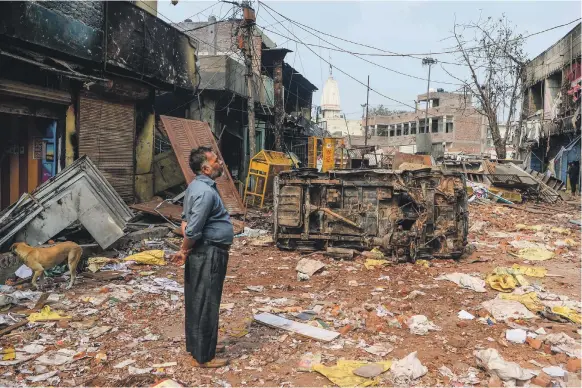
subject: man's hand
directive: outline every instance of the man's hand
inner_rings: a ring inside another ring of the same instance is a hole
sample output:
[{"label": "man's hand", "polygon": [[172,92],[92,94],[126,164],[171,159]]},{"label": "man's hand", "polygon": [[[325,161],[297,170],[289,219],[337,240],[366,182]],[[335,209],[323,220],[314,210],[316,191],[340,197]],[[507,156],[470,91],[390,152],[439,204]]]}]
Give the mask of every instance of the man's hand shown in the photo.
[{"label": "man's hand", "polygon": [[180,266],[184,265],[184,264],[189,253],[189,250],[184,250],[182,249],[176,253],[172,258],[171,260],[175,265]]}]

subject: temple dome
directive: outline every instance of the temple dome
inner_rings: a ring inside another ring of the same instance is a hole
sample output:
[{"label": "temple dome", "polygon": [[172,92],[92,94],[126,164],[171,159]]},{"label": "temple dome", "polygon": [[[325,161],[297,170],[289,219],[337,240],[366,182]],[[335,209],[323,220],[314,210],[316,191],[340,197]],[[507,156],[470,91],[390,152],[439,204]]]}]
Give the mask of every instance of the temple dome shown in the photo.
[{"label": "temple dome", "polygon": [[339,89],[337,81],[336,81],[331,74],[328,79],[327,79],[323,88],[321,100],[321,107],[322,111],[341,111],[340,102]]}]

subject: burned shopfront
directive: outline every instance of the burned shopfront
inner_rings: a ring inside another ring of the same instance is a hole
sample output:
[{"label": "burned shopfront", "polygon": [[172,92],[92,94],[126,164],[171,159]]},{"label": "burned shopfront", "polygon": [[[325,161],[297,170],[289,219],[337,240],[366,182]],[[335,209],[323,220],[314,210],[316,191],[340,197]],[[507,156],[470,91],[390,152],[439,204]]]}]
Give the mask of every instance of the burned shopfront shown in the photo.
[{"label": "burned shopfront", "polygon": [[0,152],[0,210],[17,201],[23,193],[30,192],[82,156],[87,154],[126,203],[153,196],[154,102],[158,90],[170,90],[184,94],[192,93],[197,83],[195,72],[195,46],[187,36],[149,12],[130,2],[4,2],[0,4],[0,136],[3,140]]}]

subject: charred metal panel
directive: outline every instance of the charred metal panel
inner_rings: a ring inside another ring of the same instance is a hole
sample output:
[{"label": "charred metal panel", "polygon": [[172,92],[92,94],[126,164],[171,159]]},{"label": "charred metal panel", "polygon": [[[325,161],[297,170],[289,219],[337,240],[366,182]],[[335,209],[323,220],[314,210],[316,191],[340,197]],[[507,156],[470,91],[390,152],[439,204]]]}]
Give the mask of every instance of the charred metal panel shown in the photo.
[{"label": "charred metal panel", "polygon": [[[103,61],[103,32],[101,27],[97,28],[90,26],[75,18],[47,8],[40,3],[25,1],[6,1],[0,3],[0,35],[23,41],[80,58],[93,61]],[[86,2],[70,2],[77,7],[81,7]],[[101,7],[102,2],[98,2]]]},{"label": "charred metal panel", "polygon": [[140,74],[145,77],[178,87],[193,90],[197,83],[195,73],[195,48],[187,35],[156,17],[128,2],[121,2],[108,2],[106,9],[107,29],[107,63]]},{"label": "charred metal panel", "polygon": [[[182,170],[185,179],[188,184],[194,179],[195,175],[189,167],[189,156],[192,149],[202,146],[211,147],[221,160],[223,159],[209,125],[205,122],[178,118],[162,115],[160,118],[161,129],[167,134]],[[225,169],[224,174],[216,179],[217,189],[226,208],[230,214],[244,214],[246,211],[241,198],[235,186],[227,167]]]},{"label": "charred metal panel", "polygon": [[370,170],[342,170],[319,173],[312,169],[305,169],[281,173],[276,179],[274,209],[275,224],[274,237],[279,247],[285,249],[322,249],[332,247],[367,249],[377,246],[387,254],[399,259],[407,258],[460,257],[467,242],[468,224],[467,200],[464,174],[456,172],[443,172],[438,169],[428,168],[414,171]]}]

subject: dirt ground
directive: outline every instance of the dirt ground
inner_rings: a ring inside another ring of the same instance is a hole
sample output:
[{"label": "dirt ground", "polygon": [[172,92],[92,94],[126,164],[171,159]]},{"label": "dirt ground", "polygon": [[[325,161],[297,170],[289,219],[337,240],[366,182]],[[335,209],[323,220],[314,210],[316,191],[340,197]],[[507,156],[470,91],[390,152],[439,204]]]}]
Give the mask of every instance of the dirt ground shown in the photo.
[{"label": "dirt ground", "polygon": [[[525,263],[547,268],[549,277],[527,278],[531,284],[543,285],[544,290],[581,301],[580,227],[568,221],[574,219],[580,220],[580,208],[573,205],[548,206],[541,214],[494,204],[470,205],[470,251],[459,260],[432,260],[430,266],[408,263],[366,270],[362,256],[350,261],[337,260],[317,253],[308,256],[324,263],[326,268],[305,281],[299,281],[295,267],[303,256],[300,252],[280,251],[274,247],[254,246],[252,238],[238,238],[232,248],[222,302],[225,306],[220,315],[220,337],[227,346],[226,356],[231,360],[230,366],[214,370],[192,368],[184,348],[183,295],[179,292],[163,290],[157,295],[140,289],[139,284],[150,284],[152,278],[167,278],[183,283],[182,270],[170,264],[163,266],[135,266],[124,279],[107,282],[84,278],[70,291],[53,285],[49,306],[72,317],[58,322],[39,323],[20,328],[0,338],[0,345],[5,349],[37,343],[45,348],[28,361],[0,368],[0,385],[113,386],[150,386],[165,379],[172,379],[186,386],[326,386],[335,385],[318,372],[298,371],[299,360],[308,352],[321,355],[322,363],[331,367],[339,359],[373,361],[400,359],[414,351],[429,372],[412,384],[418,386],[463,386],[462,382],[454,381],[438,372],[444,365],[459,377],[466,376],[471,367],[478,369],[476,386],[495,385],[488,372],[478,368],[474,351],[494,347],[505,360],[539,372],[545,366],[561,365],[565,368],[569,357],[545,349],[535,350],[528,344],[517,344],[505,340],[505,331],[512,326],[519,325],[534,331],[542,327],[548,333],[564,333],[580,341],[579,325],[569,322],[557,322],[540,317],[512,322],[481,323],[478,318],[487,314],[480,304],[497,296],[498,292],[486,285],[486,292],[476,292],[449,281],[434,279],[443,274],[461,272],[484,279],[496,267],[524,264],[524,260],[513,256],[518,250],[511,245],[512,240],[545,243],[556,254],[551,260]],[[317,318],[331,330],[342,331],[342,335],[329,344],[262,325],[252,321],[253,314],[264,311],[291,315],[320,306]],[[36,357],[56,349],[72,349],[75,355],[72,361],[56,366],[39,366]],[[405,322],[412,315],[423,315],[442,329],[422,335],[412,334]],[[374,344],[383,344],[394,349],[382,358],[363,349]],[[554,379],[558,385],[580,386],[579,376],[570,372],[566,377]],[[48,380],[32,382],[30,377],[57,370]],[[391,372],[379,376],[379,385],[392,385]],[[516,224],[541,225],[541,230],[516,230]],[[456,315],[463,309],[476,318],[462,321]],[[103,334],[91,330],[104,326],[111,327]],[[125,360],[133,360],[130,366],[114,367]],[[262,291],[250,291],[247,286],[264,286]],[[572,239],[563,247],[557,240]],[[103,296],[101,304],[89,298]],[[22,307],[12,307],[11,312],[17,313]],[[567,230],[552,231],[553,226]]]}]

